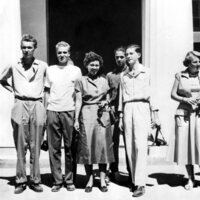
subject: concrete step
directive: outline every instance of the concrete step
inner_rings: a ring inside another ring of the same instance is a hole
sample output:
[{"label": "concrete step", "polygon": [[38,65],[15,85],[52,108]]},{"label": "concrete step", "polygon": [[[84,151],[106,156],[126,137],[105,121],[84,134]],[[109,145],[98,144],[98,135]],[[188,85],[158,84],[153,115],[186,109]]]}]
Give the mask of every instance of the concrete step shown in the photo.
[{"label": "concrete step", "polygon": [[[151,165],[155,165],[159,164],[164,165],[169,164],[165,159],[167,150],[167,146],[161,146],[159,147],[155,146],[151,146],[149,147],[148,164]],[[16,152],[15,148],[0,148],[0,167],[15,167],[16,163]],[[40,159],[40,163],[41,167],[48,167],[49,165],[49,155],[47,150],[47,152],[43,151],[41,151]],[[119,165],[124,166],[126,165],[125,153],[125,149],[124,146],[121,145],[119,148]],[[64,163],[64,150],[62,147],[62,163]],[[30,155],[28,150],[27,155],[27,165],[29,165],[29,157]]]}]

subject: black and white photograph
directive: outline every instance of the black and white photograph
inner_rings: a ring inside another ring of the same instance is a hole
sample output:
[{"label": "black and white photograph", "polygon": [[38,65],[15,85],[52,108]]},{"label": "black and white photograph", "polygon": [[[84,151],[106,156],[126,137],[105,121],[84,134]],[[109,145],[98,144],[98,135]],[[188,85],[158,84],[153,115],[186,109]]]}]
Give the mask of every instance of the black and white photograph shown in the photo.
[{"label": "black and white photograph", "polygon": [[186,200],[190,199],[195,200],[200,199],[200,0],[0,0],[0,200],[54,200],[58,199],[79,200],[128,200],[132,199],[151,200]]}]

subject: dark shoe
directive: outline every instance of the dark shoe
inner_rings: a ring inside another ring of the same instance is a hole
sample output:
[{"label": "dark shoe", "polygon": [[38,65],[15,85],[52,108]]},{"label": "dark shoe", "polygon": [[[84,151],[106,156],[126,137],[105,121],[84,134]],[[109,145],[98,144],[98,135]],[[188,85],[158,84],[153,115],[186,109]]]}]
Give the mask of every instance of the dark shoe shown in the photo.
[{"label": "dark shoe", "polygon": [[57,192],[61,189],[62,185],[63,184],[56,184],[58,185],[53,185],[53,187],[51,189],[52,192]]},{"label": "dark shoe", "polygon": [[75,189],[75,185],[73,184],[67,184],[66,188],[67,188],[68,191],[74,191]]},{"label": "dark shoe", "polygon": [[26,184],[20,184],[16,186],[14,192],[15,194],[19,194],[23,192],[26,188]]},{"label": "dark shoe", "polygon": [[120,180],[120,175],[118,171],[110,173],[110,175],[109,175],[112,182],[119,182]]},{"label": "dark shoe", "polygon": [[86,186],[85,191],[87,193],[93,192],[92,191],[92,187],[90,186]]},{"label": "dark shoe", "polygon": [[100,189],[102,192],[107,192],[108,190],[107,186],[101,186]]},{"label": "dark shoe", "polygon": [[145,191],[145,187],[143,186],[138,186],[137,189],[136,188],[134,192],[133,190],[133,197],[139,197],[143,195],[144,195]]},{"label": "dark shoe", "polygon": [[132,183],[128,186],[130,186],[130,192],[133,192],[138,188],[135,186],[136,185]]},{"label": "dark shoe", "polygon": [[30,185],[30,189],[31,189],[36,192],[43,192],[43,189],[41,185],[39,184],[32,184]]}]

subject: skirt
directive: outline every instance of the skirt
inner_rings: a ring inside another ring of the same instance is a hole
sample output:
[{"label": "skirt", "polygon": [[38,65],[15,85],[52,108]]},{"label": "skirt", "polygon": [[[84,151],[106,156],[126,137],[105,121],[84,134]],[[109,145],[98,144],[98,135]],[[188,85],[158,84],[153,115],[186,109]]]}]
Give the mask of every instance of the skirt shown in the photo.
[{"label": "skirt", "polygon": [[110,118],[109,112],[105,111],[102,114],[101,118],[99,118],[98,113],[98,105],[84,105],[81,112],[80,119],[80,136],[78,144],[77,159],[77,163],[82,164],[104,164],[114,162],[113,147],[112,136]]},{"label": "skirt", "polygon": [[175,118],[175,132],[170,138],[169,147],[167,155],[167,160],[175,162],[180,165],[186,165],[190,164],[192,165],[196,164],[200,165],[200,118],[199,114],[196,114],[196,112],[192,112],[186,116],[180,115],[176,115]]}]

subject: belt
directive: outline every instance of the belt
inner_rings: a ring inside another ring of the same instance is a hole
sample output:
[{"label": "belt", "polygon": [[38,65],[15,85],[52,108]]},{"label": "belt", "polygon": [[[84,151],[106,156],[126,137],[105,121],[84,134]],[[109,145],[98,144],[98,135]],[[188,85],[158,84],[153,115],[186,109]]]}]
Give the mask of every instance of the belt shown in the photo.
[{"label": "belt", "polygon": [[124,104],[128,103],[137,102],[149,103],[149,101],[147,100],[130,100],[123,102]]},{"label": "belt", "polygon": [[39,98],[25,97],[15,96],[15,99],[18,99],[24,101],[42,101],[43,99],[41,97]]}]

